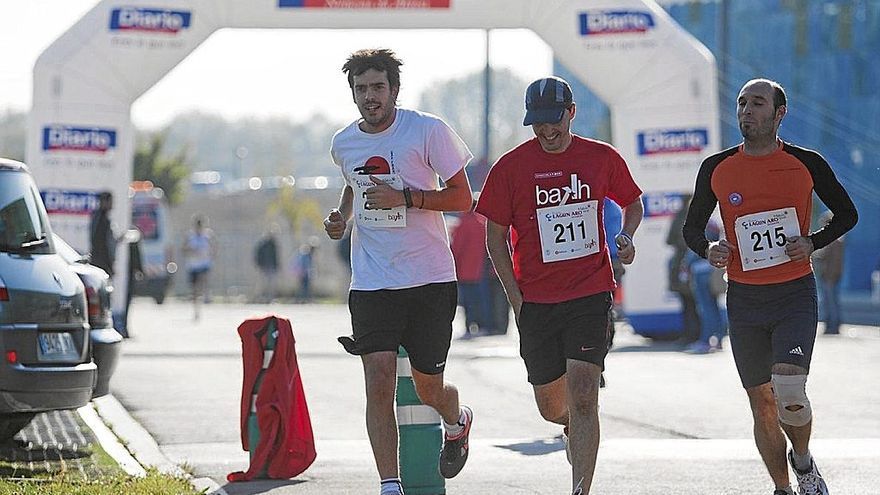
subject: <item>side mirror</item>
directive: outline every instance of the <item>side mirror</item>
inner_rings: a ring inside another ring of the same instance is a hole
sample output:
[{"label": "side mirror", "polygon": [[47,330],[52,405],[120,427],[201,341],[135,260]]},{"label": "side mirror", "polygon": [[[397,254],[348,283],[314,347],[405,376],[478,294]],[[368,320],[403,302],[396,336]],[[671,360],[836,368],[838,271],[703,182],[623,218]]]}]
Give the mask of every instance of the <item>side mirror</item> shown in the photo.
[{"label": "side mirror", "polygon": [[129,229],[122,235],[122,242],[129,243],[129,244],[139,242],[142,237],[141,232],[137,229]]}]

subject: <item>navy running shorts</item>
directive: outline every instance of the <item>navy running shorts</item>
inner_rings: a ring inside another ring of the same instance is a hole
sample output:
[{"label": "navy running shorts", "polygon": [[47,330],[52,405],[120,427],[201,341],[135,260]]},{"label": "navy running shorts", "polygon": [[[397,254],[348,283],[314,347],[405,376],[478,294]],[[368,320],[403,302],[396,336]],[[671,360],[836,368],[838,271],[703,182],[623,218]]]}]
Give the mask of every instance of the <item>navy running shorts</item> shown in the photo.
[{"label": "navy running shorts", "polygon": [[730,281],[728,285],[727,301],[730,341],[736,365],[744,388],[749,388],[769,382],[771,378],[771,369],[774,363],[788,363],[809,370],[817,329],[818,316],[816,283],[813,273],[788,282],[764,285],[751,285]]},{"label": "navy running shorts", "polygon": [[412,367],[423,374],[438,374],[444,371],[452,334],[452,325],[457,305],[457,282],[429,284],[412,288],[377,290],[373,291],[351,290],[349,294],[349,307],[354,335],[338,339],[348,352],[355,355],[361,355],[383,351],[392,351],[396,353],[401,345],[406,349]]},{"label": "navy running shorts", "polygon": [[608,350],[609,333],[612,303],[612,297],[610,291],[558,303],[536,303],[524,302],[519,314],[520,354],[526,364],[529,384],[542,385],[550,383],[562,376],[566,371],[566,359],[571,359],[593,363],[604,369],[604,360]]}]

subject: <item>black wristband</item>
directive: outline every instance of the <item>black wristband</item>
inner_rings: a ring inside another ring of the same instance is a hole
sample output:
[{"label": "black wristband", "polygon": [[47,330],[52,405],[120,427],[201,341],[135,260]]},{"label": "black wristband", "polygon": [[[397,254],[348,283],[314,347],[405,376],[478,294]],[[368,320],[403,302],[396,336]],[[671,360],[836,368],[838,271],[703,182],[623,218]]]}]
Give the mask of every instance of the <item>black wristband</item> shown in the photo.
[{"label": "black wristband", "polygon": [[411,191],[409,187],[403,187],[403,192],[405,200],[405,204],[407,208],[409,208],[413,207],[413,203],[411,193]]}]

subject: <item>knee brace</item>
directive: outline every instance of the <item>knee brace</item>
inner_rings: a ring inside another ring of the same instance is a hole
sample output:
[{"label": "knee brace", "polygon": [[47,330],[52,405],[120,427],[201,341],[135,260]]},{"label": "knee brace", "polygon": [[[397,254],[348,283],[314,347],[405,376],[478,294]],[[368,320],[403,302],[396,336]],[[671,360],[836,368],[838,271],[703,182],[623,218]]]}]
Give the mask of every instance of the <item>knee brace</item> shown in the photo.
[{"label": "knee brace", "polygon": [[787,375],[771,374],[771,380],[772,388],[776,401],[779,419],[784,424],[797,427],[804,426],[810,422],[812,415],[810,403],[805,390],[807,375]]}]

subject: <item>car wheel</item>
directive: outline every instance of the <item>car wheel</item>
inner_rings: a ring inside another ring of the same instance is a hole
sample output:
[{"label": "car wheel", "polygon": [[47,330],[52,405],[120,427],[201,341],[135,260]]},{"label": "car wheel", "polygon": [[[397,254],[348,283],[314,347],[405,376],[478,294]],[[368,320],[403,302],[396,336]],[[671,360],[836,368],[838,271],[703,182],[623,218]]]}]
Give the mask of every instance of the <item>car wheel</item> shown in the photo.
[{"label": "car wheel", "polygon": [[6,442],[11,439],[22,429],[27,426],[34,417],[36,413],[13,413],[9,414],[4,414],[0,415],[0,443]]}]

